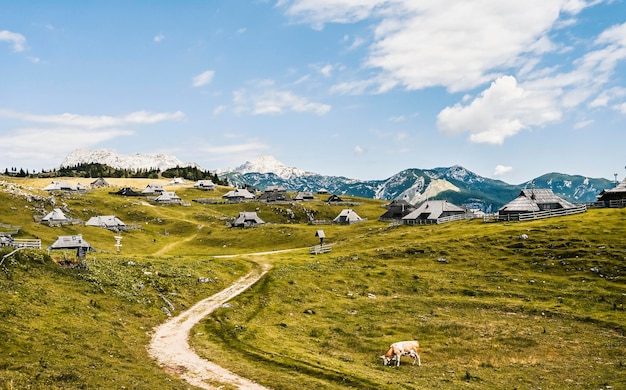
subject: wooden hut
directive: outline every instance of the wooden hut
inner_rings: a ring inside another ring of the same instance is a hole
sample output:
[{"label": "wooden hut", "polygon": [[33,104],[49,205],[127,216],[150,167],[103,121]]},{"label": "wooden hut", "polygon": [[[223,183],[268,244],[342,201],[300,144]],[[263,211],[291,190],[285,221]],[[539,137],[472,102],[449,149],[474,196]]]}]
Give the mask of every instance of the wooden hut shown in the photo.
[{"label": "wooden hut", "polygon": [[88,242],[84,240],[81,234],[78,235],[64,236],[58,236],[57,240],[51,245],[46,249],[51,250],[76,250],[77,257],[81,258],[85,256],[87,252],[95,250]]},{"label": "wooden hut", "polygon": [[100,177],[94,181],[90,183],[90,185],[92,188],[96,188],[109,187],[110,185],[104,178]]},{"label": "wooden hut", "polygon": [[85,224],[87,226],[94,226],[116,231],[124,230],[126,228],[126,224],[122,221],[116,216],[112,215],[106,216],[95,216],[90,218]]},{"label": "wooden hut", "polygon": [[210,180],[199,180],[194,184],[193,188],[205,190],[214,190],[215,188],[215,184]]},{"label": "wooden hut", "polygon": [[149,195],[160,194],[164,192],[165,191],[162,185],[160,184],[148,184],[144,190],[142,192],[143,195]]},{"label": "wooden hut", "polygon": [[52,181],[51,183],[43,188],[44,191],[76,191],[80,189],[76,186],[72,185],[65,181]]},{"label": "wooden hut", "polygon": [[465,218],[466,214],[466,209],[465,209],[445,200],[430,200],[423,203],[414,210],[403,217],[402,218],[403,223],[411,225],[416,224],[436,224]]},{"label": "wooden hut", "polygon": [[58,225],[69,224],[71,221],[63,212],[60,208],[54,208],[51,212],[47,214],[41,219],[41,223],[52,225]]},{"label": "wooden hut", "polygon": [[397,199],[384,206],[387,210],[383,215],[379,217],[379,221],[385,221],[400,220],[407,215],[417,208],[405,200]]},{"label": "wooden hut", "polygon": [[498,215],[500,218],[507,217],[519,217],[520,214],[563,209],[576,209],[575,205],[555,195],[551,189],[523,189],[516,199],[501,207],[498,211]]},{"label": "wooden hut", "polygon": [[164,191],[154,199],[154,202],[162,204],[182,204],[182,199],[174,192],[166,191]]},{"label": "wooden hut", "polygon": [[351,224],[365,221],[353,210],[351,209],[343,209],[340,213],[333,221],[333,223],[338,224]]},{"label": "wooden hut", "polygon": [[125,187],[115,192],[110,192],[110,194],[118,195],[123,196],[145,196],[142,193],[134,191],[132,188],[128,187]]},{"label": "wooden hut", "polygon": [[229,201],[234,202],[238,202],[255,199],[255,197],[251,192],[246,189],[239,189],[239,188],[228,192],[221,197],[228,200]]},{"label": "wooden hut", "polygon": [[283,186],[268,186],[259,197],[257,200],[267,202],[286,201],[288,200],[286,190]]},{"label": "wooden hut", "polygon": [[256,212],[240,212],[237,218],[231,223],[231,227],[253,227],[265,224],[265,222],[258,216]]},{"label": "wooden hut", "polygon": [[293,199],[293,200],[298,201],[310,201],[315,199],[314,195],[312,192],[308,191],[301,191],[296,194],[296,195]]},{"label": "wooden hut", "polygon": [[601,191],[598,196],[597,199],[598,202],[603,202],[606,207],[626,207],[626,178],[615,187],[611,189]]}]

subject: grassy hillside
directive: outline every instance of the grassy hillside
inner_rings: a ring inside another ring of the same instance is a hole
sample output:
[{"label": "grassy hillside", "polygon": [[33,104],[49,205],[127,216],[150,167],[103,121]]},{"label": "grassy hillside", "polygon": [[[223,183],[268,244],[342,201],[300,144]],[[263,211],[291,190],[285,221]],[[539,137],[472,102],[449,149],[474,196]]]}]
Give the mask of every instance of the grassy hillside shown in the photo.
[{"label": "grassy hillside", "polygon": [[[214,293],[246,273],[255,263],[270,262],[275,266],[265,279],[195,328],[191,340],[198,352],[234,371],[273,388],[447,388],[618,388],[626,382],[626,314],[623,307],[626,300],[626,239],[623,233],[626,210],[591,210],[582,215],[516,224],[486,224],[479,221],[457,222],[436,226],[392,227],[376,220],[384,211],[381,201],[354,198],[353,206],[329,206],[320,201],[285,205],[252,203],[237,205],[195,203],[193,199],[212,197],[218,201],[227,188],[208,193],[185,186],[169,187],[191,206],[154,206],[143,198],[124,198],[108,194],[114,189],[93,190],[86,194],[55,195],[56,207],[63,206],[69,215],[85,221],[93,215],[114,215],[141,228],[122,233],[122,253],[115,253],[113,231],[80,225],[52,228],[34,222],[33,216],[52,209],[49,195],[38,190],[50,182],[42,179],[9,179],[0,185],[0,223],[23,226],[16,238],[39,237],[46,248],[60,235],[81,233],[97,250],[73,268],[56,264],[63,259],[74,260],[72,252],[22,251],[7,259],[0,268],[0,388],[88,388],[181,389],[189,386],[160,369],[146,354],[151,328],[199,300]],[[422,343],[422,367],[411,366],[407,358],[400,367],[383,367],[379,357],[391,342],[416,338]],[[306,225],[306,213],[313,211],[318,219],[332,219],[345,207],[350,207],[368,221],[350,226]],[[241,211],[256,211],[269,225],[251,229],[230,229],[225,223]],[[316,244],[315,230],[323,229],[334,250],[327,255],[309,255],[307,247]],[[132,179],[106,179],[113,184],[140,189],[158,180]],[[264,255],[249,254],[286,249],[291,251]],[[212,278],[210,283],[198,283],[200,277]]]}]

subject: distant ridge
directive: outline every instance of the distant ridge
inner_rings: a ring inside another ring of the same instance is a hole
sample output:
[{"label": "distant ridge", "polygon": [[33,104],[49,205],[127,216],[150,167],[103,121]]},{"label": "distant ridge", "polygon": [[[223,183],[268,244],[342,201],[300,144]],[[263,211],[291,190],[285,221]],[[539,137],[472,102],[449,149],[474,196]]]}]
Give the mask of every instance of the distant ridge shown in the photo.
[{"label": "distant ridge", "polygon": [[[326,176],[287,166],[272,156],[262,156],[252,161],[247,161],[236,168],[216,172],[220,179],[227,180],[230,185],[239,187],[248,186],[263,190],[271,186],[281,186],[290,191],[314,191],[324,189],[333,194],[388,200],[403,199],[415,205],[429,199],[444,199],[461,206],[480,209],[486,212],[493,212],[516,197],[522,189],[532,187],[551,189],[556,194],[571,202],[577,203],[594,202],[601,191],[616,186],[611,180],[556,173],[550,173],[518,185],[512,185],[499,180],[482,177],[458,165],[428,169],[408,168],[384,180],[359,180],[338,176]],[[108,149],[87,150],[80,149],[73,152],[64,159],[61,166],[69,167],[84,163],[102,163],[117,169],[158,169],[163,171],[175,167],[195,167],[202,169],[196,163],[184,163],[174,156],[162,154],[150,155],[138,154],[120,155]]]},{"label": "distant ridge", "polygon": [[84,163],[97,163],[104,164],[117,169],[139,170],[140,169],[158,169],[162,171],[172,168],[179,167],[194,167],[201,169],[200,165],[193,163],[184,163],[175,156],[163,154],[150,155],[137,153],[128,155],[121,155],[109,149],[98,149],[94,150],[78,149],[69,154],[61,163],[61,167],[69,167]]},{"label": "distant ridge", "polygon": [[290,191],[316,191],[323,188],[333,194],[355,196],[379,199],[403,199],[415,205],[429,199],[446,199],[458,205],[481,209],[487,212],[493,212],[516,197],[522,189],[534,185],[538,188],[552,189],[554,193],[574,203],[593,202],[601,190],[614,187],[613,182],[602,178],[597,179],[574,175],[551,173],[518,185],[512,185],[499,180],[482,177],[460,166],[444,167],[429,169],[406,169],[384,180],[358,180],[337,176],[325,176],[286,166],[271,156],[263,156],[253,161],[248,161],[236,168],[219,172],[220,177],[225,178],[234,186],[249,185],[261,190],[271,186],[281,186]]}]

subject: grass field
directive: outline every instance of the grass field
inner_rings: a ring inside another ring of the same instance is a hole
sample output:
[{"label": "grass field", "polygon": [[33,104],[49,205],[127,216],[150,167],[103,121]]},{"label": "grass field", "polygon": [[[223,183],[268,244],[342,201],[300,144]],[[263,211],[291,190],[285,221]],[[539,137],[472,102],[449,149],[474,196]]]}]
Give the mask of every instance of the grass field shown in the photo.
[{"label": "grass field", "polygon": [[[142,228],[123,233],[122,252],[115,253],[113,231],[80,225],[53,228],[33,222],[33,216],[52,209],[48,196],[40,191],[50,180],[10,179],[0,186],[1,223],[23,226],[19,237],[39,237],[47,247],[60,235],[81,233],[97,250],[74,268],[58,266],[57,261],[74,256],[70,252],[22,251],[3,262],[0,281],[0,389],[67,389],[73,388],[182,389],[189,385],[162,371],[146,353],[152,327],[166,320],[168,310],[174,314],[225,287],[248,271],[254,262],[270,262],[274,268],[262,281],[194,328],[190,339],[198,353],[239,374],[276,389],[312,388],[321,389],[448,389],[453,388],[508,389],[626,388],[626,280],[626,209],[597,209],[578,215],[531,222],[489,224],[474,220],[437,225],[393,227],[376,219],[383,214],[382,201],[355,198],[351,208],[368,221],[350,226],[307,225],[305,211],[314,211],[317,219],[333,219],[345,206],[329,206],[320,201],[279,205],[253,203],[237,205],[201,204],[191,200],[208,197],[220,198],[227,188],[207,193],[184,186],[170,187],[192,206],[153,206],[142,198],[124,198],[107,194],[110,189],[54,197],[57,205],[64,204],[70,216],[84,220],[95,215],[116,215],[125,222]],[[422,346],[422,367],[412,366],[408,357],[400,367],[383,367],[380,358],[391,342],[417,338]],[[269,225],[251,229],[230,229],[225,223],[242,211],[256,211]],[[317,243],[315,231],[323,228],[334,251],[323,255],[310,255],[307,248]],[[111,179],[114,184],[142,189],[151,180]],[[262,255],[253,254],[285,249],[292,251]],[[212,278],[210,283],[198,283],[200,277]]]}]

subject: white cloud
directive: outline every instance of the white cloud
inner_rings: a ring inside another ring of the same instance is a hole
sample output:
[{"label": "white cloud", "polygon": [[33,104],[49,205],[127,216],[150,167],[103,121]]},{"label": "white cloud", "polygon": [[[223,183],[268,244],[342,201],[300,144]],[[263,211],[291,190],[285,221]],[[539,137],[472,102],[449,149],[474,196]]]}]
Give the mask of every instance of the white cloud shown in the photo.
[{"label": "white cloud", "polygon": [[312,77],[308,74],[301,77],[292,83],[294,85],[298,85],[303,83],[307,81]]},{"label": "white cloud", "polygon": [[[438,116],[438,124],[441,131],[450,134],[469,133],[470,142],[498,144],[522,130],[545,125],[560,119],[564,113],[572,112],[578,107],[586,103],[591,108],[606,107],[613,101],[624,96],[626,91],[622,86],[602,90],[612,79],[618,64],[626,59],[626,23],[608,28],[594,42],[595,48],[574,61],[571,71],[558,73],[551,69],[539,69],[529,72],[526,76],[527,80],[520,83],[511,76],[503,76],[496,79],[480,96],[464,106],[460,104],[443,109]],[[616,110],[622,110],[621,106],[613,106]]]},{"label": "white cloud", "polygon": [[153,41],[157,43],[159,43],[165,39],[165,35],[161,33],[155,36],[154,35]]},{"label": "white cloud", "polygon": [[505,175],[505,174],[510,172],[514,169],[511,166],[497,165],[495,168],[493,176],[495,176],[496,177]]},{"label": "white cloud", "polygon": [[365,19],[371,15],[374,9],[385,2],[385,0],[279,0],[275,6],[279,8],[284,8],[287,15],[300,23],[310,24],[315,29],[322,30],[325,23],[354,23]]},{"label": "white cloud", "polygon": [[[9,159],[27,161],[31,168],[45,168],[57,165],[67,154],[76,149],[93,147],[103,142],[113,139],[133,135],[135,131],[113,128],[107,128],[87,130],[76,127],[50,127],[46,128],[18,128],[0,136],[0,153],[5,159],[5,165]],[[55,147],[51,148],[49,142],[42,142],[42,140],[53,140]]]},{"label": "white cloud", "polygon": [[208,84],[213,80],[215,72],[211,70],[208,70],[201,73],[193,78],[192,84],[194,87],[198,87],[203,86]]},{"label": "white cloud", "polygon": [[141,111],[133,112],[124,116],[115,117],[111,116],[89,116],[66,113],[57,115],[41,115],[11,111],[13,110],[0,109],[0,118],[16,119],[25,122],[39,123],[57,126],[66,126],[77,127],[85,129],[96,129],[107,128],[132,124],[151,124],[163,121],[174,120],[180,120],[184,118],[184,113],[178,111],[171,113],[153,113],[145,111]]},{"label": "white cloud", "polygon": [[343,43],[348,44],[347,49],[349,50],[353,50],[358,48],[366,43],[365,39],[361,37],[355,37],[353,38],[348,35],[344,35],[343,39]]},{"label": "white cloud", "polygon": [[13,47],[13,51],[18,52],[24,51],[26,47],[26,38],[22,34],[16,33],[6,30],[2,30],[0,33],[0,41],[9,42]]},{"label": "white cloud", "polygon": [[589,108],[607,107],[611,101],[626,96],[626,88],[616,87],[601,92],[594,100],[589,103]]},{"label": "white cloud", "polygon": [[[19,112],[11,110],[0,109],[0,118],[35,124],[34,126],[18,127],[0,134],[0,156],[14,160],[27,160],[31,167],[47,167],[58,164],[60,160],[73,150],[81,148],[90,148],[106,141],[135,134],[134,129],[124,129],[125,126],[154,124],[162,121],[179,120],[184,119],[184,114],[179,111],[171,113],[153,113],[145,111],[138,111],[122,116],[89,116],[65,113],[57,115],[43,115]],[[50,141],[55,145],[52,149]],[[50,142],[41,142],[46,139]]]},{"label": "white cloud", "polygon": [[237,31],[238,34],[242,34],[246,32],[247,30],[247,28],[239,28]]},{"label": "white cloud", "polygon": [[626,114],[626,103],[620,103],[622,104],[614,105],[613,108],[623,114]]},{"label": "white cloud", "polygon": [[406,119],[407,118],[403,115],[398,115],[400,116],[394,116],[389,118],[389,121],[396,123],[404,122]]},{"label": "white cloud", "polygon": [[408,133],[402,131],[395,134],[395,140],[398,141],[403,141],[407,139],[408,137]]},{"label": "white cloud", "polygon": [[332,73],[333,69],[333,66],[331,65],[325,65],[320,69],[320,73],[325,77],[330,77]]},{"label": "white cloud", "polygon": [[327,113],[331,110],[331,106],[326,104],[312,102],[305,98],[297,95],[290,91],[271,89],[264,89],[256,91],[252,93],[244,89],[241,89],[233,92],[233,100],[235,104],[235,112],[240,113],[249,112],[255,115],[260,115],[283,114],[290,111],[297,112],[311,112],[318,115],[323,115]]},{"label": "white cloud", "polygon": [[506,138],[510,137],[527,128],[542,125],[559,120],[562,114],[555,106],[555,97],[548,92],[537,90],[528,90],[518,84],[515,78],[511,76],[505,76],[494,81],[488,89],[466,106],[458,104],[452,107],[447,107],[438,114],[438,126],[442,132],[453,135],[468,132],[470,142],[479,143],[502,144]]},{"label": "white cloud", "polygon": [[219,115],[227,109],[227,106],[223,105],[221,105],[217,107],[213,110],[213,115],[217,116],[218,115]]},{"label": "white cloud", "polygon": [[590,125],[594,123],[594,120],[586,120],[584,121],[580,121],[574,124],[574,128],[577,129],[581,129]]},{"label": "white cloud", "polygon": [[[306,23],[320,29],[325,23],[352,23],[364,21],[374,24],[374,41],[370,43],[369,57],[364,59],[364,65],[381,70],[376,78],[377,92],[384,92],[399,85],[411,90],[421,89],[433,86],[443,86],[452,91],[467,90],[491,81],[500,75],[502,69],[518,65],[524,56],[542,54],[558,49],[547,36],[562,16],[574,15],[591,4],[578,0],[531,0],[524,2],[503,2],[499,0],[485,0],[478,2],[462,2],[455,0],[420,2],[412,0],[282,0],[277,5],[295,22]],[[351,93],[364,91],[350,88]],[[344,41],[350,38],[344,35]]]},{"label": "white cloud", "polygon": [[365,151],[365,149],[359,145],[356,145],[354,148],[354,153],[358,155],[360,155],[364,153]]}]

